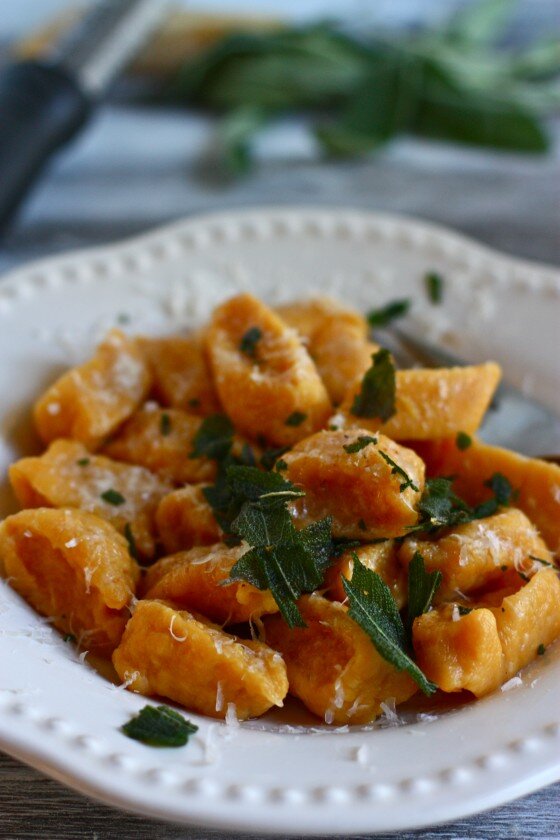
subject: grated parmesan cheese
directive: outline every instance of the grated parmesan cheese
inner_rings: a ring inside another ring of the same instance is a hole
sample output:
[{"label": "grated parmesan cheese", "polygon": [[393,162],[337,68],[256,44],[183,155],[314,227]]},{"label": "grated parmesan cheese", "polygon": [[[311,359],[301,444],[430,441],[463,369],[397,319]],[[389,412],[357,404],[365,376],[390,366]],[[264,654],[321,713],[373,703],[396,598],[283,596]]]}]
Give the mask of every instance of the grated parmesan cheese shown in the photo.
[{"label": "grated parmesan cheese", "polygon": [[240,723],[238,717],[237,718],[236,704],[232,702],[227,704],[227,708],[225,718],[225,722],[227,726],[234,730],[238,729],[240,727]]},{"label": "grated parmesan cheese", "polygon": [[359,764],[363,766],[367,764],[369,759],[369,751],[366,745],[363,744],[355,749],[353,759]]},{"label": "grated parmesan cheese", "polygon": [[136,671],[132,671],[123,682],[118,685],[110,685],[111,690],[118,691],[122,691],[127,689],[134,682],[140,677],[140,672]]},{"label": "grated parmesan cheese", "polygon": [[177,616],[173,614],[170,621],[169,628],[169,632],[173,639],[178,642],[183,642],[187,640],[188,634],[184,636],[180,636],[175,634],[173,629],[175,621]]},{"label": "grated parmesan cheese", "polygon": [[220,757],[220,750],[217,742],[218,728],[217,724],[211,724],[208,728],[202,741],[203,751],[203,758],[201,763],[207,765],[216,763]]},{"label": "grated parmesan cheese", "polygon": [[401,721],[396,711],[396,699],[391,697],[380,703],[380,707],[384,714],[385,720],[385,724],[388,726],[400,726]]},{"label": "grated parmesan cheese", "polygon": [[346,419],[345,415],[339,411],[331,417],[328,422],[328,426],[335,426],[339,429],[343,429],[345,427]]},{"label": "grated parmesan cheese", "polygon": [[515,676],[501,686],[501,691],[506,692],[523,684],[523,680],[519,676]]},{"label": "grated parmesan cheese", "polygon": [[223,708],[224,699],[222,681],[217,681],[216,697],[215,708],[216,712],[220,712]]}]

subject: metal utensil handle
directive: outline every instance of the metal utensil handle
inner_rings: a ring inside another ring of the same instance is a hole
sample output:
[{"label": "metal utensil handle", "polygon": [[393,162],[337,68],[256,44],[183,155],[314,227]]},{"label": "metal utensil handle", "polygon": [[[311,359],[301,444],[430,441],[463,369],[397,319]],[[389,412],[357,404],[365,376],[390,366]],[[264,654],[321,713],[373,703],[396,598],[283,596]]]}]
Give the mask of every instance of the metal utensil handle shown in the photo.
[{"label": "metal utensil handle", "polygon": [[0,74],[0,232],[4,229],[31,185],[54,151],[68,141],[80,128],[87,118],[92,105],[67,74],[59,68],[38,62],[13,63]]}]

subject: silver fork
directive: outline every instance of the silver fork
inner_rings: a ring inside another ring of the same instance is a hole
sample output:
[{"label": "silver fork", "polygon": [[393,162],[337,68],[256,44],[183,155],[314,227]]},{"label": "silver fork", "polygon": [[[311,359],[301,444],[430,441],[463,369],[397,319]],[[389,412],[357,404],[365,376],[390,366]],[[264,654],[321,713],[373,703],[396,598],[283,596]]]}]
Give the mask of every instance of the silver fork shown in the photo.
[{"label": "silver fork", "polygon": [[[479,431],[480,437],[488,443],[506,447],[527,455],[544,457],[548,460],[560,460],[560,419],[548,408],[506,382],[502,382],[497,390],[491,406]],[[405,368],[414,366],[433,367],[465,366],[469,363],[445,349],[419,338],[404,333],[397,327],[374,330],[376,341],[391,351],[398,365]]]}]

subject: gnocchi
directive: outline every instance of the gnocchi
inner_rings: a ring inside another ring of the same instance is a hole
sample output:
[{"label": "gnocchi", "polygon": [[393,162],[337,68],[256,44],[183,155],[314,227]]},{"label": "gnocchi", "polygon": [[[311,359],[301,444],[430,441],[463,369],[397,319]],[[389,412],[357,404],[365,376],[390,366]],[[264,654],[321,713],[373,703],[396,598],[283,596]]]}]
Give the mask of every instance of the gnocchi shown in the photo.
[{"label": "gnocchi", "polygon": [[[326,515],[333,516],[333,532],[335,536],[367,541],[372,539],[405,536],[408,528],[416,524],[418,516],[416,508],[424,485],[424,464],[414,452],[381,435],[371,438],[367,431],[359,429],[322,431],[301,441],[283,456],[287,466],[286,474],[293,483],[305,489],[305,497],[294,505],[296,517],[304,521],[318,519]],[[357,452],[348,451],[363,438],[371,441]],[[393,468],[387,458],[394,462],[402,472],[393,474]]]},{"label": "gnocchi", "polygon": [[219,543],[209,547],[199,547],[161,559],[149,568],[144,583],[146,598],[172,602],[181,608],[195,611],[222,625],[246,622],[260,618],[263,614],[277,612],[278,608],[268,589],[262,592],[250,584],[243,581],[229,581],[229,574],[236,561],[246,552],[248,546],[229,547]]},{"label": "gnocchi", "polygon": [[34,415],[37,431],[44,442],[49,443],[58,438],[72,438],[95,450],[125,420],[133,413],[148,393],[151,383],[150,372],[136,340],[127,337],[120,330],[112,330],[100,346],[92,359],[81,366],[68,371],[47,390],[35,404]]},{"label": "gnocchi", "polygon": [[179,610],[159,601],[143,600],[138,604],[112,657],[115,668],[121,679],[131,690],[142,694],[163,696],[210,717],[224,718],[230,708],[239,720],[261,715],[274,706],[282,706],[288,687],[285,666],[281,656],[260,642],[243,640],[226,633],[203,617]]},{"label": "gnocchi", "polygon": [[80,649],[109,659],[127,690],[169,700],[208,717],[246,720],[282,706],[287,696],[329,725],[368,724],[397,707],[418,709],[417,691],[430,695],[436,710],[446,694],[477,698],[498,689],[560,637],[560,467],[482,443],[474,437],[501,377],[500,367],[492,362],[460,368],[396,370],[393,358],[370,339],[368,319],[342,303],[323,297],[271,307],[250,294],[239,294],[215,308],[208,322],[192,334],[131,338],[113,329],[86,363],[67,372],[38,399],[33,414],[45,451],[14,461],[8,475],[22,510],[0,522],[0,570],[15,590]]},{"label": "gnocchi", "polygon": [[39,508],[34,510],[24,510],[5,519],[0,525],[0,556],[4,573],[12,585],[36,610],[50,619],[56,627],[73,638],[88,651],[109,655],[119,642],[130,614],[129,607],[134,596],[140,571],[131,556],[126,542],[109,523],[85,511]]},{"label": "gnocchi", "polygon": [[[250,437],[263,439],[275,446],[290,445],[322,427],[331,413],[331,404],[326,389],[307,351],[295,334],[275,313],[251,295],[238,295],[221,306],[215,311],[206,336],[206,345],[217,389],[226,412],[240,431]],[[251,330],[256,338],[252,352],[243,351],[242,346]]]},{"label": "gnocchi", "polygon": [[215,517],[211,506],[206,499],[203,492],[205,485],[191,484],[165,495],[159,503],[156,513],[156,525],[160,540],[166,552],[172,554],[198,546],[211,545],[222,540],[224,534]]},{"label": "gnocchi", "polygon": [[399,672],[379,655],[362,629],[350,618],[342,605],[316,595],[303,596],[299,604],[306,626],[302,628],[287,629],[281,618],[274,616],[265,618],[265,632],[267,643],[281,652],[285,662],[291,692],[301,699],[309,709],[330,724],[367,723],[375,719],[382,711],[382,705],[389,697],[400,703],[416,694],[417,686],[407,674]]},{"label": "gnocchi", "polygon": [[73,441],[56,440],[42,456],[22,459],[10,466],[9,477],[16,496],[22,505],[29,508],[46,506],[60,508],[75,508],[91,512],[113,524],[120,532],[127,533],[136,550],[144,557],[151,557],[155,551],[155,516],[158,503],[172,488],[143,467],[122,464],[100,455],[93,455],[81,444]]}]

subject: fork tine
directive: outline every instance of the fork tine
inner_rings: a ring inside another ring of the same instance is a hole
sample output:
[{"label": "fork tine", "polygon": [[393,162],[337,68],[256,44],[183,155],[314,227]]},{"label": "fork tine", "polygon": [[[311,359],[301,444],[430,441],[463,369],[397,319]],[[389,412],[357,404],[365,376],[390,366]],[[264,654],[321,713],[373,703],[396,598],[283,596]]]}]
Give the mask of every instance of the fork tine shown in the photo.
[{"label": "fork tine", "polygon": [[393,330],[387,329],[376,329],[374,333],[374,338],[377,343],[390,351],[398,367],[403,368],[410,368],[420,366],[421,362],[414,348],[410,347],[407,348],[400,335]]},{"label": "fork tine", "polygon": [[[481,437],[487,442],[508,447],[528,455],[537,456],[545,452],[553,453],[560,452],[560,419],[548,408],[507,382],[502,382],[495,393],[492,405],[493,410],[487,413],[480,430]],[[391,328],[375,331],[375,338],[392,353],[398,365],[402,367],[451,367],[464,366],[470,363],[450,352],[423,339],[405,334],[398,328]]]},{"label": "fork tine", "polygon": [[464,366],[470,363],[458,357],[449,351],[415,336],[411,337],[397,328],[392,329],[401,344],[407,351],[410,355],[415,357],[417,364],[421,364],[426,367],[451,367]]}]

